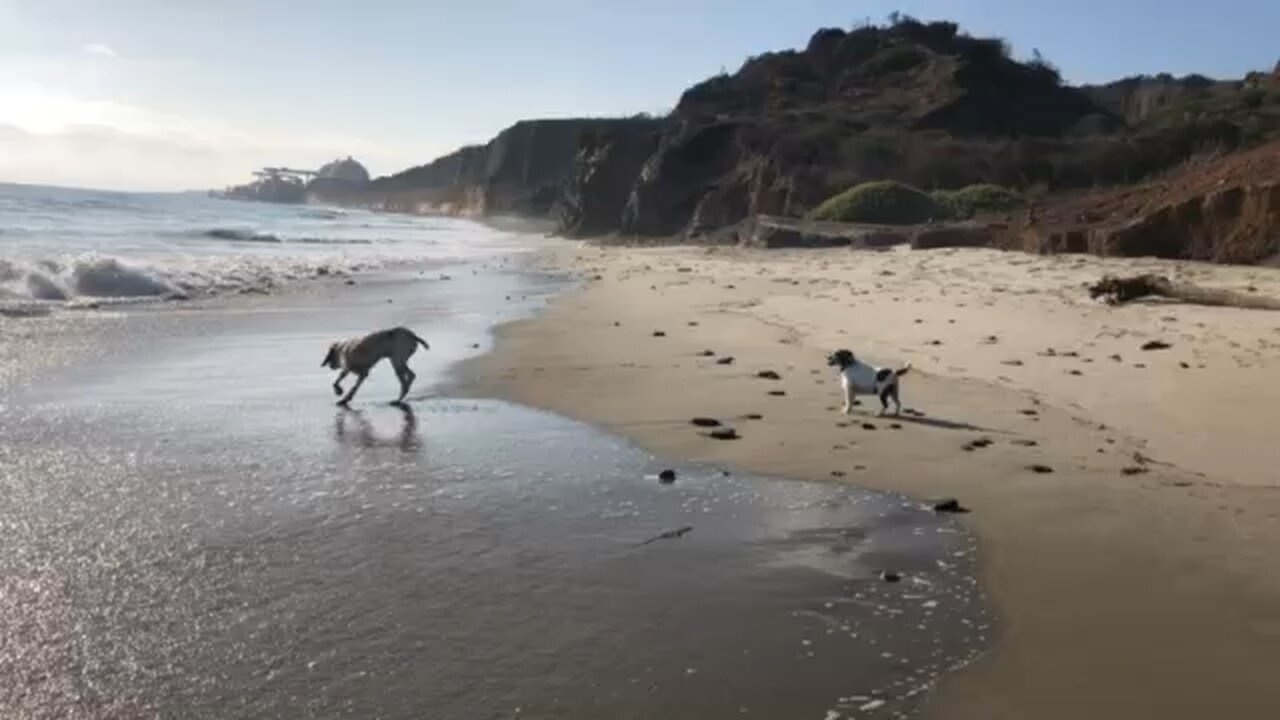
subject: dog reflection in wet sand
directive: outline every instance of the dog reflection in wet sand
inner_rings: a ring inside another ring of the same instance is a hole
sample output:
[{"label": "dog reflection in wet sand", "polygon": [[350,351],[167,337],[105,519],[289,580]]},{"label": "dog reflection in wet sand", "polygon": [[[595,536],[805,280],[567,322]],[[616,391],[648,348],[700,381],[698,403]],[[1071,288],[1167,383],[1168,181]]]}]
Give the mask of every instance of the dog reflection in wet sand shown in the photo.
[{"label": "dog reflection in wet sand", "polygon": [[417,433],[417,417],[410,405],[399,403],[394,405],[403,415],[400,430],[395,436],[380,436],[374,425],[364,411],[351,409],[344,406],[335,416],[334,435],[339,442],[350,442],[364,448],[397,447],[402,451],[409,452],[419,450],[420,440]]},{"label": "dog reflection in wet sand", "polygon": [[[416,376],[406,363],[420,345],[425,349],[430,349],[428,343],[408,328],[396,327],[371,333],[362,337],[331,343],[321,366],[341,371],[333,384],[334,393],[342,397],[337,404],[343,407],[350,402],[367,377],[372,368],[385,358],[389,360],[400,382],[401,392],[395,403],[402,403]],[[341,384],[348,374],[356,374],[357,380],[344,396]]]}]

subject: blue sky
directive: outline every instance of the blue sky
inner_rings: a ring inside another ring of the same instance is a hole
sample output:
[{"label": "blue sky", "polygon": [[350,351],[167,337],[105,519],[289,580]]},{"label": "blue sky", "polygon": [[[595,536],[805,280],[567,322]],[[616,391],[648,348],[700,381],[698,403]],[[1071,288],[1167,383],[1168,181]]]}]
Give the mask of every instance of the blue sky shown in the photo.
[{"label": "blue sky", "polygon": [[252,167],[264,164],[316,165],[337,154],[354,154],[379,174],[416,164],[468,142],[480,142],[520,118],[660,112],[670,108],[683,88],[723,68],[733,70],[750,54],[803,45],[816,28],[882,20],[894,9],[925,19],[953,19],[974,34],[1003,36],[1024,56],[1037,48],[1073,82],[1098,82],[1138,73],[1170,72],[1229,77],[1272,66],[1280,57],[1280,2],[1257,0],[1211,3],[1143,0],[1023,2],[988,0],[838,2],[834,0],[472,0],[465,2],[390,0],[0,0],[0,180],[151,189],[217,186],[245,178]]}]

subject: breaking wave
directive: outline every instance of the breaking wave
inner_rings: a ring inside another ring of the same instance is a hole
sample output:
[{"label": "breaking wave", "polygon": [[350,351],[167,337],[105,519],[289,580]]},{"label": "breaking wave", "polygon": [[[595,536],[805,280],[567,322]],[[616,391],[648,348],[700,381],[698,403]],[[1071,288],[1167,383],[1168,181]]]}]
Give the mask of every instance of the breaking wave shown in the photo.
[{"label": "breaking wave", "polygon": [[213,228],[207,230],[197,231],[193,234],[205,238],[223,240],[231,242],[280,244],[291,243],[321,245],[366,245],[373,244],[373,240],[365,239],[333,238],[304,236],[300,237],[282,237],[276,234],[259,232],[250,230],[227,228]]},{"label": "breaking wave", "polygon": [[82,299],[181,299],[227,293],[268,290],[284,282],[369,269],[372,264],[339,259],[322,259],[285,258],[273,259],[233,257],[173,258],[162,263],[86,253],[77,257],[26,261],[0,259],[0,299],[24,301],[71,302]]},{"label": "breaking wave", "polygon": [[525,249],[526,239],[458,221],[264,203],[231,203],[194,194],[136,194],[0,184],[0,311],[31,307],[39,311],[106,302],[150,301],[274,290],[298,281],[406,266],[462,260]]},{"label": "breaking wave", "polygon": [[203,237],[238,242],[256,242],[281,243],[281,239],[274,235],[244,230],[221,228],[214,228],[196,233]]}]

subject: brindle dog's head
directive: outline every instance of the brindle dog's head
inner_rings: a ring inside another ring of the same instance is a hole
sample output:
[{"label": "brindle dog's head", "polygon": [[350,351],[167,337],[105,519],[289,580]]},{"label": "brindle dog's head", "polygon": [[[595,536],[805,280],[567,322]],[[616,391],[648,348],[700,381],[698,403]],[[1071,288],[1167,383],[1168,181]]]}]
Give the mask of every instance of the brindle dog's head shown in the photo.
[{"label": "brindle dog's head", "polygon": [[827,364],[830,366],[835,366],[842,370],[856,363],[856,359],[853,353],[847,349],[840,349],[827,356]]},{"label": "brindle dog's head", "polygon": [[339,369],[339,343],[332,343],[329,347],[321,366],[333,369]]}]

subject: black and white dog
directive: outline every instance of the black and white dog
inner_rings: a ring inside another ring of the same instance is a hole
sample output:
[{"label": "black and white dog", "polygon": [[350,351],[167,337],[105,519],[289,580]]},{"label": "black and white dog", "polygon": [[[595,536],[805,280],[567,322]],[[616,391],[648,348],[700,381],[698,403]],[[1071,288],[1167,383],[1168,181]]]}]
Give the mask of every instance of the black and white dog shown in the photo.
[{"label": "black and white dog", "polygon": [[889,400],[893,401],[896,414],[900,413],[902,408],[899,396],[899,379],[912,368],[909,362],[899,369],[883,368],[868,365],[859,361],[852,352],[846,349],[840,349],[827,356],[827,365],[838,367],[845,400],[843,412],[851,415],[856,394],[873,394],[879,397],[882,404],[881,415],[888,411]]}]

